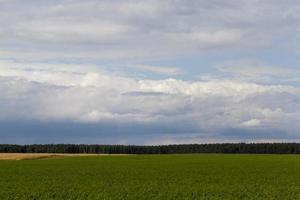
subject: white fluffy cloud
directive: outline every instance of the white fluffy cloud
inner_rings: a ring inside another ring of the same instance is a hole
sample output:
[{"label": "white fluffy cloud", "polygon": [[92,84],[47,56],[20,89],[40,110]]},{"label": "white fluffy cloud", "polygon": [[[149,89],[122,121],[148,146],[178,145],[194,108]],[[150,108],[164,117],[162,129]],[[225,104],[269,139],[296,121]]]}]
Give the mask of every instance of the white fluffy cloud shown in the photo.
[{"label": "white fluffy cloud", "polygon": [[30,119],[40,121],[67,121],[79,123],[98,123],[113,122],[121,124],[139,124],[155,126],[163,125],[168,127],[172,135],[172,124],[179,124],[187,130],[200,133],[213,133],[233,129],[245,129],[261,131],[279,131],[299,137],[300,126],[296,123],[300,118],[300,89],[292,86],[276,85],[261,85],[247,82],[230,80],[221,80],[192,82],[173,79],[159,80],[139,80],[129,77],[115,75],[104,71],[100,71],[93,67],[87,67],[83,70],[75,66],[48,64],[41,65],[35,64],[8,62],[0,62],[0,89],[1,93],[0,120],[21,120]]}]

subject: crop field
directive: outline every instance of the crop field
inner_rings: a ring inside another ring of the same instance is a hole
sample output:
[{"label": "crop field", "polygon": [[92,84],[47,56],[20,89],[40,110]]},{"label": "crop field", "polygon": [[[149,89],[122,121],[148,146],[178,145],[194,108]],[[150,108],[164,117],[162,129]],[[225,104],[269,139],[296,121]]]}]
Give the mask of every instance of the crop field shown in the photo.
[{"label": "crop field", "polygon": [[0,160],[24,160],[43,159],[60,157],[77,157],[82,156],[86,157],[91,156],[113,156],[118,155],[116,156],[124,155],[128,156],[125,154],[83,154],[59,153],[61,154],[57,153],[0,153]]},{"label": "crop field", "polygon": [[72,156],[74,154],[57,154],[39,153],[40,154],[34,153],[0,153],[0,160],[27,160],[38,159],[42,159],[58,157]]},{"label": "crop field", "polygon": [[300,199],[300,156],[294,155],[233,155],[211,154],[197,154],[193,155],[143,155],[121,156],[81,156],[51,157],[45,159],[25,160],[0,160],[0,200],[12,199],[39,199],[43,200],[52,199],[84,199],[127,199],[138,200],[147,199],[152,200],[159,199],[163,200],[174,199],[218,199],[223,200],[246,199],[281,199]]}]

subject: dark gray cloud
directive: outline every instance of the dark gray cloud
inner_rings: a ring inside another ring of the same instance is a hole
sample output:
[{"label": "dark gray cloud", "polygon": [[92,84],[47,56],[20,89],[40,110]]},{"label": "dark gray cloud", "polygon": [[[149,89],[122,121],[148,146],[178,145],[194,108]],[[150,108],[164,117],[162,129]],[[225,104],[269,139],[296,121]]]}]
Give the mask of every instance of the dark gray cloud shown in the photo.
[{"label": "dark gray cloud", "polygon": [[132,91],[130,92],[126,92],[121,95],[130,96],[155,96],[168,95],[167,93],[159,92],[150,92],[136,91]]},{"label": "dark gray cloud", "polygon": [[92,144],[165,144],[180,143],[233,142],[265,142],[269,141],[274,142],[300,141],[300,137],[298,135],[294,135],[278,130],[251,130],[243,128],[235,129],[230,129],[217,132],[201,132],[192,125],[188,126],[184,123],[171,126],[164,124],[157,124],[154,126],[148,126],[144,124],[126,124],[110,123],[84,124],[68,122],[53,122],[7,121],[5,122],[0,122],[1,127],[0,131],[1,143],[22,144],[35,144],[58,143],[75,143],[79,144],[83,143]]}]

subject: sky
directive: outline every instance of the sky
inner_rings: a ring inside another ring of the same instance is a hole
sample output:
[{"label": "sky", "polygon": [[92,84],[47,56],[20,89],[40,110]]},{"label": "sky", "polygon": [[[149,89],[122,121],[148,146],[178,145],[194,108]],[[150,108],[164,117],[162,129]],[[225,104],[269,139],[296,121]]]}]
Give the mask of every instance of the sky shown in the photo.
[{"label": "sky", "polygon": [[39,0],[0,0],[0,143],[26,144],[41,143],[133,144],[153,145],[164,144],[240,142],[300,142],[300,2],[293,0],[147,0]]}]

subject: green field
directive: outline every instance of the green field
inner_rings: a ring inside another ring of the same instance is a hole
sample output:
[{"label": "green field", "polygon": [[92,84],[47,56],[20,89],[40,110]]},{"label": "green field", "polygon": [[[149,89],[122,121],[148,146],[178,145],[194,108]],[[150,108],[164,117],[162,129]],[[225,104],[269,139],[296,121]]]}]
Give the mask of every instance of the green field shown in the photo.
[{"label": "green field", "polygon": [[131,199],[136,200],[147,199],[151,200],[158,199],[164,200],[171,199],[220,199],[224,200],[245,199],[281,199],[300,199],[300,156],[294,155],[227,155],[205,154],[203,155],[157,155],[78,157],[53,158],[38,160],[6,161],[0,161],[0,200],[13,199],[84,199]]}]

